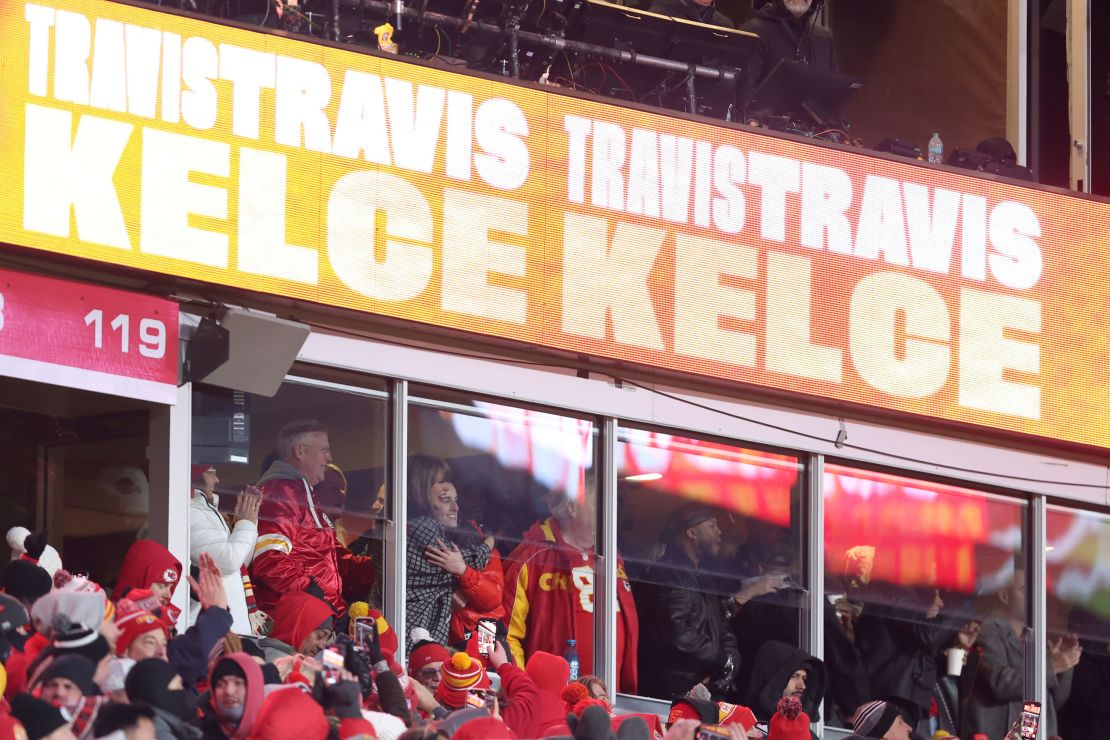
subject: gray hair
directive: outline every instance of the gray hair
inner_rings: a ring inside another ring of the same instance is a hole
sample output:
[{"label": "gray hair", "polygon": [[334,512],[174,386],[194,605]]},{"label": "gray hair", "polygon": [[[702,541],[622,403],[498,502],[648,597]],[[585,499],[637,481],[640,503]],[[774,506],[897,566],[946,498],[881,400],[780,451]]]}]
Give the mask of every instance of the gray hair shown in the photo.
[{"label": "gray hair", "polygon": [[281,459],[287,462],[293,459],[293,448],[298,444],[303,444],[305,436],[315,433],[328,433],[328,426],[317,420],[310,419],[291,422],[282,427],[278,435],[276,449]]}]

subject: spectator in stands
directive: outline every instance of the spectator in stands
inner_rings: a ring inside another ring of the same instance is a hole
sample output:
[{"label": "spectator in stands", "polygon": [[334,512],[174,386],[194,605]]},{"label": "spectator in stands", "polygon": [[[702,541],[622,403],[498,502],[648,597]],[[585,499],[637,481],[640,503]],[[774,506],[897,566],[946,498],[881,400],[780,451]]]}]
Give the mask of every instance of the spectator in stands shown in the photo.
[{"label": "spectator in stands", "polygon": [[134,542],[129,548],[122,565],[113,594],[113,600],[117,601],[123,598],[131,598],[131,591],[135,589],[151,592],[158,602],[158,608],[170,626],[176,625],[180,610],[170,602],[181,578],[182,568],[181,562],[162,544],[152,540],[145,539]]},{"label": "spectator in stands", "polygon": [[646,575],[639,606],[645,615],[639,664],[645,666],[640,678],[640,691],[647,695],[668,700],[684,695],[695,684],[706,683],[719,698],[730,691],[740,662],[736,639],[726,619],[725,604],[715,577],[698,570],[720,554],[722,536],[715,509],[698,503],[686,503],[672,512],[663,530],[666,551]]},{"label": "spectator in stands", "polygon": [[310,594],[302,592],[291,592],[283,597],[274,611],[274,627],[270,638],[283,642],[291,647],[290,653],[300,653],[305,655],[314,656],[334,638],[335,615],[328,603]]},{"label": "spectator in stands", "polygon": [[747,705],[760,721],[768,721],[775,712],[779,700],[788,696],[797,696],[802,703],[803,709],[813,722],[820,722],[819,708],[825,692],[825,668],[822,662],[794,646],[776,641],[769,641],[762,646],[751,664]]},{"label": "spectator in stands", "polygon": [[[255,609],[255,617],[252,621],[249,606],[254,606],[254,596],[247,569],[253,557],[258,531],[257,525],[261,494],[258,489],[250,486],[240,493],[236,501],[232,528],[228,525],[219,509],[219,499],[215,491],[220,479],[214,466],[201,464],[192,466],[192,479],[193,491],[190,503],[190,561],[193,566],[198,566],[201,553],[207,553],[213,557],[222,574],[230,611],[233,619],[232,630],[239,634],[258,634],[265,621],[265,614]],[[194,623],[200,611],[200,603],[195,601],[191,604],[190,623]]]},{"label": "spectator in stands", "polygon": [[264,680],[261,668],[256,661],[245,653],[239,652],[225,655],[216,662],[209,675],[210,698],[200,706],[204,716],[200,723],[204,737],[213,740],[227,740],[246,737],[251,731],[264,701]]},{"label": "spectator in stands", "polygon": [[[76,736],[72,732],[67,721],[59,709],[44,701],[21,692],[11,702],[11,715],[21,723],[21,729],[29,740],[76,740]],[[21,737],[20,733],[15,733],[12,737]]]},{"label": "spectator in stands", "polygon": [[649,6],[650,12],[677,18],[728,28],[736,28],[733,20],[718,11],[715,0],[653,0]]},{"label": "spectator in stands", "polygon": [[760,84],[765,81],[780,61],[790,61],[834,71],[839,69],[835,47],[831,34],[817,23],[817,14],[822,3],[817,0],[753,0],[752,4],[756,14],[741,26],[741,30],[750,31],[760,37],[754,46],[755,54],[745,73],[741,98],[745,106]]},{"label": "spectator in stands", "polygon": [[[547,501],[551,517],[534,524],[524,535],[522,542],[510,556],[506,570],[504,600],[509,619],[508,640],[515,662],[522,666],[537,649],[560,656],[566,653],[568,640],[576,640],[581,673],[593,673],[593,659],[596,502],[589,492],[593,487],[587,482],[584,494],[577,499],[557,490],[550,493]],[[618,615],[615,647],[619,690],[626,693],[637,693],[637,654],[640,624],[623,561],[618,558],[617,575]]]},{"label": "spectator in stands", "polygon": [[418,634],[412,636],[413,648],[409,655],[408,666],[409,675],[426,688],[433,692],[437,689],[441,681],[441,674],[443,663],[450,659],[449,651],[444,646]]},{"label": "spectator in stands", "polygon": [[859,735],[868,738],[874,738],[878,740],[910,740],[912,728],[910,723],[895,704],[884,701],[871,701],[859,707],[853,718],[852,727],[853,731]]},{"label": "spectator in stands", "polygon": [[153,658],[138,661],[128,674],[126,681],[126,690],[129,701],[134,704],[142,704],[153,709],[156,732],[159,739],[198,740],[203,737],[203,732],[192,724],[197,716],[195,698],[191,692],[185,689],[182,678],[170,664],[163,660]]},{"label": "spectator in stands", "polygon": [[154,711],[147,706],[122,703],[110,703],[101,709],[93,725],[93,737],[98,738],[112,737],[114,733],[121,733],[115,737],[127,740],[157,740],[154,722]]},{"label": "spectator in stands", "polygon": [[311,488],[323,481],[332,459],[327,427],[319,421],[308,420],[287,424],[279,433],[277,444],[278,457],[264,473],[259,483],[263,496],[259,517],[259,535],[250,569],[259,608],[271,614],[284,593],[308,591],[315,593],[328,602],[337,614],[347,607],[343,597],[344,575],[351,588],[360,580],[362,589],[369,590],[372,568],[365,559],[356,559],[340,545],[330,521],[324,513],[318,510]]},{"label": "spectator in stands", "polygon": [[[1017,566],[1011,584],[995,595],[991,616],[983,621],[978,641],[982,651],[965,716],[961,723],[961,732],[969,737],[982,732],[991,738],[1004,736],[1021,712],[1027,695],[1025,680],[1025,652],[1030,633],[1026,620],[1025,570]],[[1079,663],[1083,650],[1074,634],[1048,640],[1047,683],[1048,693],[1042,706],[1041,723],[1043,737],[1057,735],[1057,707],[1064,706],[1070,695],[1074,669]]]},{"label": "spectator in stands", "polygon": [[[453,610],[476,597],[492,608],[500,608],[502,575],[498,573],[483,575],[491,560],[492,538],[484,539],[470,527],[460,527],[458,494],[451,480],[451,468],[441,459],[419,454],[410,456],[408,463],[408,537],[406,623],[409,627],[426,629],[436,643],[448,644]],[[462,592],[461,601],[454,599],[457,590]]]}]

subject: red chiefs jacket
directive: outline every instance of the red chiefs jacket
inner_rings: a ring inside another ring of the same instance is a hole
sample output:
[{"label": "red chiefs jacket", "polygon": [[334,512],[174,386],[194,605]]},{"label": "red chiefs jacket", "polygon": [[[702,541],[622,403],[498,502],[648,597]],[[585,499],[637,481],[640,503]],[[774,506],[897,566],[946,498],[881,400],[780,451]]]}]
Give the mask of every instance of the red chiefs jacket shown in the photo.
[{"label": "red chiefs jacket", "polygon": [[[508,641],[515,660],[521,666],[536,651],[565,655],[567,640],[575,639],[580,663],[580,676],[593,673],[594,568],[596,554],[576,549],[565,542],[554,519],[549,518],[533,525],[524,535],[524,540],[512,553],[505,564],[504,605],[509,616]],[[618,559],[617,670],[620,692],[635,694],[637,687],[637,651],[639,627],[636,609],[623,561]]]},{"label": "red chiefs jacket", "polygon": [[313,580],[322,591],[325,599],[340,615],[346,607],[343,595],[344,577],[350,582],[361,581],[368,590],[373,571],[369,558],[356,558],[340,545],[331,522],[324,513],[316,508],[308,482],[292,467],[283,461],[276,461],[258,482],[264,497],[259,513],[258,538],[250,570],[258,606],[272,615],[282,594],[305,591]]}]

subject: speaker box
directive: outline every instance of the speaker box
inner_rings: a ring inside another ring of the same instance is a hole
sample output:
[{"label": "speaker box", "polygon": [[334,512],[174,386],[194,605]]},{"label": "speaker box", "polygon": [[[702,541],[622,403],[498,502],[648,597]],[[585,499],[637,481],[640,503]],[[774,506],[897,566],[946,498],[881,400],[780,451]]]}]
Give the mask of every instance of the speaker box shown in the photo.
[{"label": "speaker box", "polygon": [[[211,319],[204,319],[186,353],[185,379],[268,397],[273,397],[310,333],[310,327],[304,324],[258,313],[230,308],[219,320],[219,325],[213,328]],[[223,357],[226,345],[226,361],[216,362]]]}]

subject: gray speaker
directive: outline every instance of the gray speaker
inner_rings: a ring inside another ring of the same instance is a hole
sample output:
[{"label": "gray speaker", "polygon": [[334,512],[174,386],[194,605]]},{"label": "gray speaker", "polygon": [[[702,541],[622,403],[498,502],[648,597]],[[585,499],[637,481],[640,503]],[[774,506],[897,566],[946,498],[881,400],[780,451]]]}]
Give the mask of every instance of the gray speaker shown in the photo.
[{"label": "gray speaker", "polygon": [[187,379],[268,397],[275,394],[310,333],[308,325],[263,314],[236,309],[229,309],[217,323],[228,334],[227,360],[203,376],[187,374]]}]

